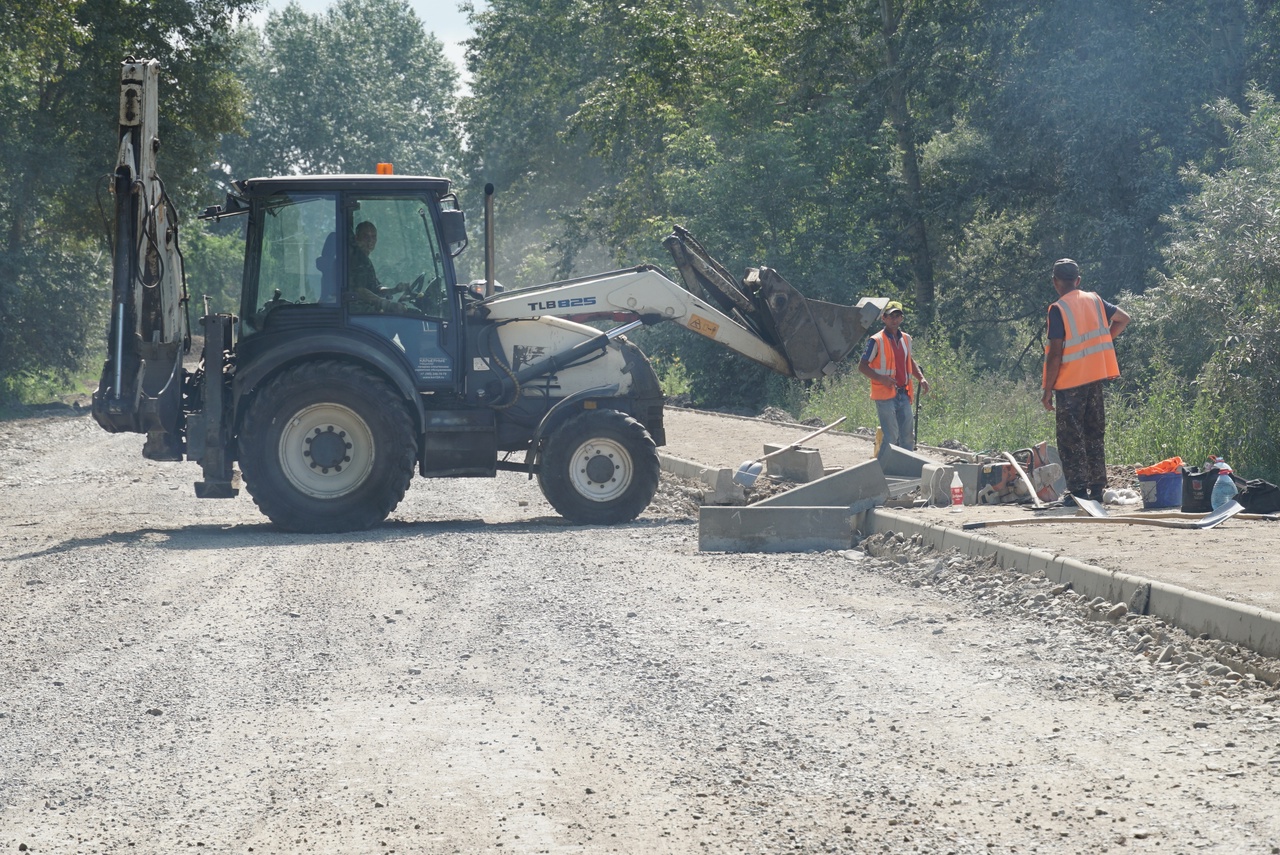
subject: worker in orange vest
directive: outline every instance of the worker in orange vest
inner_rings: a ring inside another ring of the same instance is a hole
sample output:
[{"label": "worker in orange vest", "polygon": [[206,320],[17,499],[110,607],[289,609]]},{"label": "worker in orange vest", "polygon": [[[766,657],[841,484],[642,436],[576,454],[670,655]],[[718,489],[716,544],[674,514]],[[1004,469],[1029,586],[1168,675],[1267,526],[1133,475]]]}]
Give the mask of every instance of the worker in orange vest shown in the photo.
[{"label": "worker in orange vest", "polygon": [[1095,293],[1080,290],[1080,266],[1068,257],[1054,263],[1052,282],[1059,299],[1049,307],[1046,353],[1042,381],[1042,403],[1047,411],[1056,411],[1057,443],[1068,491],[1062,502],[1070,504],[1078,497],[1102,501],[1107,479],[1104,441],[1106,425],[1103,382],[1121,376],[1112,340],[1128,326],[1130,318],[1122,309],[1104,300]]},{"label": "worker in orange vest", "polygon": [[875,402],[883,438],[880,449],[882,455],[889,444],[908,450],[914,450],[915,444],[912,415],[913,394],[910,381],[911,377],[918,378],[921,394],[928,391],[929,385],[921,370],[912,357],[911,336],[900,330],[905,317],[903,305],[897,301],[889,301],[880,316],[885,328],[870,337],[858,370],[871,380],[870,395]]}]

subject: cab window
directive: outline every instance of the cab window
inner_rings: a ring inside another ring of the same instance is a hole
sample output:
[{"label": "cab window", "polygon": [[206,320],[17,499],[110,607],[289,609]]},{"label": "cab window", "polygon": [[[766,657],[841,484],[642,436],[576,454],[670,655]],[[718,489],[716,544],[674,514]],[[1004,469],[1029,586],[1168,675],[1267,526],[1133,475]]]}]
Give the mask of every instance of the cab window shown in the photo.
[{"label": "cab window", "polygon": [[356,199],[350,206],[351,246],[348,258],[347,283],[351,312],[358,314],[390,314],[439,318],[446,314],[445,270],[429,203],[425,198],[375,198]]},{"label": "cab window", "polygon": [[260,236],[257,277],[246,286],[242,304],[242,316],[246,333],[259,329],[267,314],[279,306],[334,306],[338,304],[340,267],[338,234],[336,224],[337,201],[335,195],[325,194],[300,196],[281,194],[266,200],[258,213]]}]

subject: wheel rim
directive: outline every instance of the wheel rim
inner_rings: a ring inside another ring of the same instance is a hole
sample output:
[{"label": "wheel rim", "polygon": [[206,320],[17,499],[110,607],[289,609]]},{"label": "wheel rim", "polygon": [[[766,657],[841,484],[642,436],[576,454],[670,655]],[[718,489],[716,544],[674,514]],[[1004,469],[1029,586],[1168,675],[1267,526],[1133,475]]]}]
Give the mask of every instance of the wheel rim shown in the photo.
[{"label": "wheel rim", "polygon": [[624,494],[631,483],[633,471],[630,455],[622,444],[609,439],[596,438],[583,443],[574,453],[570,462],[570,480],[575,490],[581,495],[597,502],[610,501]]},{"label": "wheel rim", "polygon": [[350,408],[332,402],[309,406],[295,414],[285,426],[281,434],[278,452],[281,469],[292,485],[304,494],[321,499],[340,497],[354,490],[366,480],[373,466],[375,450],[372,432],[363,418]]}]

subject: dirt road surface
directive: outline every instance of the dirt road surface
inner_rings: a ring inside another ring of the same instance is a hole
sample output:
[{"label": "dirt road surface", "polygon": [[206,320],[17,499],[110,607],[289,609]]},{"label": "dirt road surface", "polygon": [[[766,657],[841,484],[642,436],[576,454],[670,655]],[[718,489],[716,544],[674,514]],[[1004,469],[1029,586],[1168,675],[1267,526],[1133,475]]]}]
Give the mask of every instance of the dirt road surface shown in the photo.
[{"label": "dirt road surface", "polygon": [[[610,528],[572,527],[554,517],[533,482],[509,472],[494,480],[417,481],[386,526],[357,535],[301,536],[274,531],[246,496],[221,502],[193,498],[194,465],[143,461],[140,436],[110,436],[80,415],[0,422],[0,846],[5,852],[526,853],[862,852],[915,853],[1280,852],[1280,695],[1273,686],[1217,662],[1232,653],[1144,618],[1106,618],[1107,609],[1042,582],[881,537],[854,551],[775,556],[700,554],[689,502],[674,482],[636,523]],[[726,419],[705,451],[738,443]],[[698,454],[673,421],[673,449]]]}]

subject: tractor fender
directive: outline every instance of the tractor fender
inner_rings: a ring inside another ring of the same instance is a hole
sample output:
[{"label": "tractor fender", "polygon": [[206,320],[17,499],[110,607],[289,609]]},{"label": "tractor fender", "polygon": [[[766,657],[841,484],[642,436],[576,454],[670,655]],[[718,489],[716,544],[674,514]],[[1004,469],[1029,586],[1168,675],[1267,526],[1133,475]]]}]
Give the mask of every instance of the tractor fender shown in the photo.
[{"label": "tractor fender", "polygon": [[238,423],[245,406],[257,389],[282,370],[296,364],[317,359],[337,359],[365,366],[386,378],[408,405],[419,431],[424,421],[423,405],[409,370],[401,359],[391,352],[391,346],[379,339],[357,337],[329,332],[318,332],[289,338],[254,354],[246,365],[242,355],[237,368],[234,383],[234,423]]},{"label": "tractor fender", "polygon": [[572,416],[582,411],[582,402],[589,399],[607,399],[616,395],[619,388],[616,384],[595,387],[577,392],[556,403],[543,417],[535,430],[530,444],[527,461],[530,465],[531,476],[540,460],[542,455],[542,440]]}]

